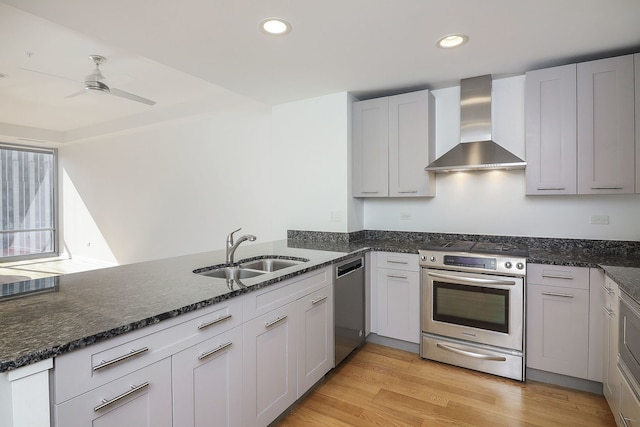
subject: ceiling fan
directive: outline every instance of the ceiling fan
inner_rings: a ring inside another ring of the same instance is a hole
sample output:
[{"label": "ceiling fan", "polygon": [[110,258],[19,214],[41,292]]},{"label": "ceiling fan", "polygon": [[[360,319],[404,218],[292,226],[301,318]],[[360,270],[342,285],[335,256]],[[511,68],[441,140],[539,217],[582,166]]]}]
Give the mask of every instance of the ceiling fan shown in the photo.
[{"label": "ceiling fan", "polygon": [[106,62],[106,57],[99,55],[89,55],[89,58],[95,63],[96,69],[89,75],[85,77],[84,84],[84,89],[78,92],[72,94],[66,97],[67,98],[75,97],[90,91],[96,91],[113,95],[134,101],[140,102],[149,105],[156,105],[155,101],[143,97],[115,88],[110,87],[102,81],[105,79],[100,69],[100,65]]}]

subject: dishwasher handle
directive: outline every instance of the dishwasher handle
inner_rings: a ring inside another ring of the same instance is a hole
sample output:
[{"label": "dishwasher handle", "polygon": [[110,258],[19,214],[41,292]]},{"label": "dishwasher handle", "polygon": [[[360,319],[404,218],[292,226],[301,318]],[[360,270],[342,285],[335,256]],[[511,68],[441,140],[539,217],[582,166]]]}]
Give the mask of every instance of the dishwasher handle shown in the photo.
[{"label": "dishwasher handle", "polygon": [[355,271],[363,268],[363,258],[358,258],[358,259],[336,267],[336,278],[342,277]]}]

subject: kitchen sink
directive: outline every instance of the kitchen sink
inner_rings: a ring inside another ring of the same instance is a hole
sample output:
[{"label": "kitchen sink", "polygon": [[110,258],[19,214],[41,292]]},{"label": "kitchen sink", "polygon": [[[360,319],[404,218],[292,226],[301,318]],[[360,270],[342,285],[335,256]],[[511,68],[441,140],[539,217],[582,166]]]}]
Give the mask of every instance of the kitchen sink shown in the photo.
[{"label": "kitchen sink", "polygon": [[284,258],[264,256],[265,257],[257,257],[240,261],[237,265],[223,265],[216,268],[207,267],[194,270],[194,273],[210,277],[219,278],[230,280],[246,279],[298,265],[309,261],[308,259],[300,258]]}]

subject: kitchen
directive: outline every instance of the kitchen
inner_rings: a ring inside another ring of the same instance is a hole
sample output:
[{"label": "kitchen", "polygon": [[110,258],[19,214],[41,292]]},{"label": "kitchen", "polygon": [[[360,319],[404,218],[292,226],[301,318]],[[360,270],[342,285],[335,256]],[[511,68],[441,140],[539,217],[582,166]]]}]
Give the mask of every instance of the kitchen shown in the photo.
[{"label": "kitchen", "polygon": [[[390,230],[638,241],[640,229],[636,219],[640,203],[635,195],[594,196],[528,197],[524,196],[525,174],[521,171],[474,172],[438,176],[435,199],[355,199],[350,196],[350,93],[340,92],[269,106],[243,95],[222,90],[215,102],[207,102],[205,112],[126,130],[122,122],[64,133],[71,140],[87,140],[81,144],[60,144],[59,155],[63,196],[61,224],[67,249],[76,258],[98,259],[110,264],[126,264],[221,248],[228,231],[241,226],[264,242],[286,238],[286,230],[312,230],[344,233],[362,230]],[[524,158],[524,75],[495,79],[495,137],[519,156]],[[444,152],[457,140],[459,95],[455,84],[432,91],[436,99],[437,155]],[[589,215],[609,215],[609,225],[589,224]],[[465,214],[474,211],[472,222]],[[192,207],[185,218],[185,207]],[[243,196],[234,197],[240,188]]]}]

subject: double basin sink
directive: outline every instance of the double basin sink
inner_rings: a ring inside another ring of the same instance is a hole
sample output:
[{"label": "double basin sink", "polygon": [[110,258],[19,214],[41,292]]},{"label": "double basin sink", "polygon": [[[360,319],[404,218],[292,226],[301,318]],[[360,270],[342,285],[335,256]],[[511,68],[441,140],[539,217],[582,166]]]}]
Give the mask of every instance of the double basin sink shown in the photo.
[{"label": "double basin sink", "polygon": [[213,268],[207,268],[195,270],[194,273],[210,277],[232,280],[245,279],[255,277],[264,274],[277,271],[304,263],[310,260],[302,258],[262,257],[257,257],[250,259],[241,261],[237,264],[231,265],[225,265]]}]

